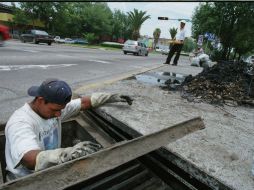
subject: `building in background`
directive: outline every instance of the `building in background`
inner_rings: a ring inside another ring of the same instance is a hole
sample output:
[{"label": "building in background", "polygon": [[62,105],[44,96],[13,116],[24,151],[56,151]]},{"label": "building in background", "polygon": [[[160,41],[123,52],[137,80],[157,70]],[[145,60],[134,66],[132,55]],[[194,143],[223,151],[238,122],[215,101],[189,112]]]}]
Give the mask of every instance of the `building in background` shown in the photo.
[{"label": "building in background", "polygon": [[0,3],[0,23],[9,27],[9,31],[12,38],[16,38],[18,39],[20,34],[25,30],[34,29],[45,29],[45,25],[42,21],[38,20],[34,20],[28,23],[27,25],[15,23],[14,20],[14,11],[12,6],[10,6]]}]

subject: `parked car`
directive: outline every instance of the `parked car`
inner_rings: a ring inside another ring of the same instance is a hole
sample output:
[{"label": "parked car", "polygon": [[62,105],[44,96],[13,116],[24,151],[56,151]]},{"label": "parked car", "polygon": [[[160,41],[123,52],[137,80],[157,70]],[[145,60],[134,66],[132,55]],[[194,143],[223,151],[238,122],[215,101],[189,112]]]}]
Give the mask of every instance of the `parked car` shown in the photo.
[{"label": "parked car", "polygon": [[65,43],[65,40],[60,38],[60,36],[55,36],[54,41],[56,43]]},{"label": "parked car", "polygon": [[88,44],[88,41],[84,39],[78,38],[73,40],[74,42],[74,44]]},{"label": "parked car", "polygon": [[155,51],[158,52],[162,53],[162,55],[167,55],[169,52],[169,46],[164,45],[160,45],[156,47]]},{"label": "parked car", "polygon": [[148,56],[148,49],[144,43],[139,41],[127,40],[124,44],[123,48],[122,49],[124,54],[131,53],[135,55],[143,55]]},{"label": "parked car", "polygon": [[1,47],[4,43],[4,41],[10,39],[9,30],[10,29],[6,26],[2,25],[0,25],[0,45]]},{"label": "parked car", "polygon": [[169,51],[170,51],[169,46],[163,46],[162,49],[161,53],[164,55],[168,55]]},{"label": "parked car", "polygon": [[27,31],[23,34],[21,36],[21,41],[25,43],[28,42],[32,42],[36,44],[43,43],[48,43],[46,44],[51,45],[54,41],[53,37],[48,34],[47,32],[40,30],[29,30]]},{"label": "parked car", "polygon": [[161,47],[159,46],[158,45],[155,49],[155,51],[161,53],[162,51]]},{"label": "parked car", "polygon": [[65,38],[64,41],[65,39],[65,43],[72,44],[74,44],[74,40],[70,38]]}]

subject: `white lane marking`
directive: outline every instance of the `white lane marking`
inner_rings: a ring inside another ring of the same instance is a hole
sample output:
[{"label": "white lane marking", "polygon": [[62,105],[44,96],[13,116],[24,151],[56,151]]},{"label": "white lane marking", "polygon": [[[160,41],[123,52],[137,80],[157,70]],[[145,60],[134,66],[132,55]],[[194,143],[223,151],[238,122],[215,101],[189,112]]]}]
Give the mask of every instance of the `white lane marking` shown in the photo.
[{"label": "white lane marking", "polygon": [[16,48],[8,47],[8,49],[15,50],[24,51],[25,52],[38,53],[39,51],[30,50],[28,49],[24,49]]},{"label": "white lane marking", "polygon": [[0,71],[9,71],[14,70],[29,69],[35,68],[44,69],[54,68],[67,67],[74,66],[78,64],[59,64],[57,65],[0,65]]},{"label": "white lane marking", "polygon": [[21,50],[22,51],[34,53],[38,53],[38,51],[30,50],[23,50],[25,49]]},{"label": "white lane marking", "polygon": [[95,62],[109,64],[113,64],[111,63],[106,61],[100,60],[96,60],[92,59],[87,61]]},{"label": "white lane marking", "polygon": [[133,68],[138,68],[136,69],[142,68],[145,66],[132,65],[130,66]]}]

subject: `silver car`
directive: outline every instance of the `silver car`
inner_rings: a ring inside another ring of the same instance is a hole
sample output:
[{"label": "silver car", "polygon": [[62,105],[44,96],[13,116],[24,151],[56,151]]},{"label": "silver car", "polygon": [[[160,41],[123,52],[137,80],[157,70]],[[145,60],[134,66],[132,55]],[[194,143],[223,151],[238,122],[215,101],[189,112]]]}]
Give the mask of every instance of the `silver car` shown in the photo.
[{"label": "silver car", "polygon": [[131,53],[135,55],[143,55],[148,56],[148,49],[144,43],[139,41],[127,40],[124,44],[123,48],[123,52],[124,54]]}]

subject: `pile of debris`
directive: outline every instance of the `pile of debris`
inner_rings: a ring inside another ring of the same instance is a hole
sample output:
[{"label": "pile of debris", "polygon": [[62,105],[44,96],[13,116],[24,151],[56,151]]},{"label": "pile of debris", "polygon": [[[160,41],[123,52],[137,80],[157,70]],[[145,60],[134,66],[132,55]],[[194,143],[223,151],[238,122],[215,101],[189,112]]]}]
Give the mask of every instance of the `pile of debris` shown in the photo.
[{"label": "pile of debris", "polygon": [[243,104],[254,105],[254,84],[253,73],[247,73],[247,68],[245,63],[235,62],[229,62],[221,61],[212,67],[204,70],[201,73],[194,77],[190,76],[187,76],[181,86],[182,90],[182,97],[186,98],[191,101],[197,100],[200,101],[204,101],[209,103],[223,105],[223,104],[234,105],[241,105]]}]

